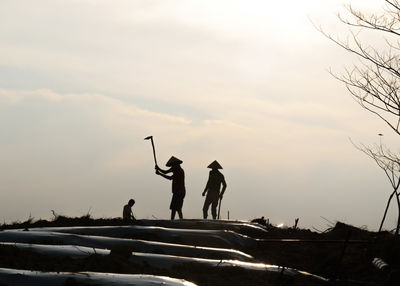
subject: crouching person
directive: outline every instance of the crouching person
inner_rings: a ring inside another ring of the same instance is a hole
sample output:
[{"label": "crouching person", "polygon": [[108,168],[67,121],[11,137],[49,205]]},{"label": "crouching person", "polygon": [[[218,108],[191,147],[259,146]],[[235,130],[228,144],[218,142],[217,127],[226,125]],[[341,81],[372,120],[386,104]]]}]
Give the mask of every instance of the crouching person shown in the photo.
[{"label": "crouching person", "polygon": [[132,209],[133,205],[135,204],[135,200],[134,199],[130,199],[128,203],[123,208],[123,222],[129,224],[130,224],[136,221],[136,220],[133,214]]}]

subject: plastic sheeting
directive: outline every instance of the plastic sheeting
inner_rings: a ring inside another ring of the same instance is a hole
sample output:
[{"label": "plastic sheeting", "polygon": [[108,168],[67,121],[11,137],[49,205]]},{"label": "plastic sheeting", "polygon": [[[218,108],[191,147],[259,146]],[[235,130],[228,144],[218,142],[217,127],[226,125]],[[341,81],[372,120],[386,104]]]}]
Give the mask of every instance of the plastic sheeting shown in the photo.
[{"label": "plastic sheeting", "polygon": [[42,272],[10,269],[4,268],[0,268],[0,280],[2,285],[19,286],[51,286],[66,285],[66,282],[85,283],[85,285],[108,286],[153,286],[157,285],[174,286],[196,286],[196,284],[180,279],[170,278],[170,277],[147,275],[133,275],[121,274],[101,273],[91,272],[69,273],[64,273]]},{"label": "plastic sheeting", "polygon": [[126,239],[99,236],[81,235],[65,233],[48,232],[43,229],[40,231],[32,231],[10,230],[0,232],[0,242],[7,242],[28,243],[43,244],[74,245],[94,248],[111,249],[117,246],[123,246],[133,251],[149,253],[163,253],[181,256],[223,259],[237,259],[247,261],[252,261],[252,256],[238,250],[206,247],[200,247],[185,245],[140,240]]},{"label": "plastic sheeting", "polygon": [[233,231],[239,233],[244,233],[258,237],[262,236],[268,233],[267,229],[261,225],[244,221],[217,220],[192,219],[178,220],[152,220],[145,219],[138,221],[138,225],[149,226],[155,226],[171,228],[175,228],[182,229],[180,228],[191,229],[220,230],[228,230]]},{"label": "plastic sheeting", "polygon": [[[189,263],[195,267],[197,266],[222,267],[236,267],[242,269],[257,271],[261,271],[280,272],[285,275],[294,276],[299,275],[312,277],[324,281],[323,278],[309,273],[290,268],[284,268],[274,265],[259,263],[246,262],[238,260],[223,260],[199,258],[174,256],[172,255],[157,254],[133,252],[131,256],[127,259],[136,264],[148,266],[163,269],[172,269],[173,267]],[[106,250],[75,246],[45,245],[24,244],[18,243],[2,243],[6,245],[12,245],[23,250],[28,250],[45,255],[60,256],[67,256],[73,258],[81,258],[92,254],[105,255],[109,255],[110,251]]]},{"label": "plastic sheeting", "polygon": [[257,247],[258,243],[256,239],[230,231],[222,230],[185,229],[168,228],[151,226],[145,226],[131,225],[129,226],[113,226],[91,227],[62,227],[36,228],[35,231],[47,231],[63,233],[71,233],[85,235],[89,235],[124,238],[143,238],[147,240],[152,240],[173,243],[202,246],[209,246],[227,248],[241,249]]}]

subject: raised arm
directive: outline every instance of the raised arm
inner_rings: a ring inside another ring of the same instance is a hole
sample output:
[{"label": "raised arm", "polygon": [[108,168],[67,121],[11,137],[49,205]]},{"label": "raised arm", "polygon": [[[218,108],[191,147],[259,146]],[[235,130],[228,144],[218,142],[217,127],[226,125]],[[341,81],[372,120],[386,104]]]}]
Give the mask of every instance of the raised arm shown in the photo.
[{"label": "raised arm", "polygon": [[156,170],[156,174],[161,176],[169,180],[172,180],[173,178],[172,174],[171,176],[170,176],[160,172],[159,170]]},{"label": "raised arm", "polygon": [[172,168],[168,169],[169,170],[165,170],[161,169],[157,164],[155,167],[156,171],[158,171],[163,174],[167,174],[172,172]]},{"label": "raised arm", "polygon": [[169,180],[172,180],[173,178],[173,176],[165,175],[167,174],[171,172],[172,172],[171,168],[167,170],[162,170],[157,164],[155,167],[156,170],[156,174],[161,176]]}]

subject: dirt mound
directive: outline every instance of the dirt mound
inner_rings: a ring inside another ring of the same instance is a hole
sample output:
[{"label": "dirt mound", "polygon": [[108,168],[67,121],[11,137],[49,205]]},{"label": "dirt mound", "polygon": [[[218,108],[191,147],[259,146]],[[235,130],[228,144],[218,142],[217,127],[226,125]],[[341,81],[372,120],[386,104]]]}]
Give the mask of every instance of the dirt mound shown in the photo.
[{"label": "dirt mound", "polygon": [[330,239],[361,239],[368,240],[372,239],[376,236],[376,232],[372,232],[362,229],[358,228],[354,226],[346,224],[341,222],[337,222],[335,226],[327,231],[325,232],[323,236]]}]

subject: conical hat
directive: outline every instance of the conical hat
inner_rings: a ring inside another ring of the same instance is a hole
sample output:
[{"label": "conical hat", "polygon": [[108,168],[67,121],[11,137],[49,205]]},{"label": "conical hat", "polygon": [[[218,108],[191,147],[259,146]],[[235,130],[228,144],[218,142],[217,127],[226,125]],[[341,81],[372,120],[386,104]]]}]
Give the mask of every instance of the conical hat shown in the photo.
[{"label": "conical hat", "polygon": [[168,160],[168,163],[167,161],[166,166],[170,167],[174,165],[177,165],[182,163],[184,162],[179,159],[173,156]]},{"label": "conical hat", "polygon": [[215,169],[223,169],[221,165],[215,160],[208,166],[208,168]]}]

